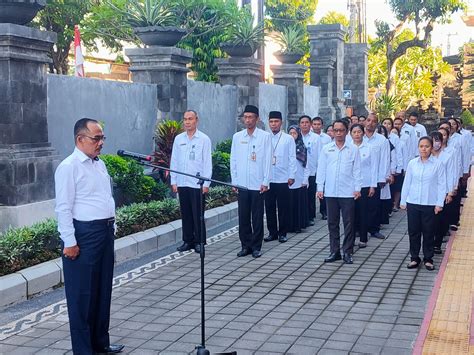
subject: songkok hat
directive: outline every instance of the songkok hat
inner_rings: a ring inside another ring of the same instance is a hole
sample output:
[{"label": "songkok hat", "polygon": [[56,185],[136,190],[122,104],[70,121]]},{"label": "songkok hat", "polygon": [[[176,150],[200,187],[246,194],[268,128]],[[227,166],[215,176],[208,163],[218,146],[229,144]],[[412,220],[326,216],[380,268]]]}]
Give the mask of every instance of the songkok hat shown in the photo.
[{"label": "songkok hat", "polygon": [[269,115],[269,119],[278,119],[282,120],[282,113],[279,111],[270,111]]},{"label": "songkok hat", "polygon": [[245,112],[252,113],[253,113],[257,115],[258,117],[259,115],[259,110],[256,106],[252,105],[246,105],[245,109],[244,110],[244,114]]}]

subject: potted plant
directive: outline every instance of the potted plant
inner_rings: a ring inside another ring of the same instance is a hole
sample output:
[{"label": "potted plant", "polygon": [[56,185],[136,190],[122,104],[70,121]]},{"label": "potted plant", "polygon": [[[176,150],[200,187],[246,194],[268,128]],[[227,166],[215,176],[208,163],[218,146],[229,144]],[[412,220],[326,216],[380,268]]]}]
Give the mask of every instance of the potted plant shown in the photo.
[{"label": "potted plant", "polygon": [[186,30],[179,27],[178,24],[179,20],[176,15],[174,5],[170,0],[128,0],[124,8],[120,8],[111,3],[108,4],[121,14],[125,21],[132,27],[133,31],[144,44],[151,46],[175,46],[182,38],[186,34]]},{"label": "potted plant", "polygon": [[232,57],[249,57],[253,55],[260,45],[264,44],[264,28],[263,23],[258,23],[254,28],[254,18],[250,11],[250,8],[246,7],[242,8],[237,20],[236,23],[231,25],[228,30],[226,36],[227,40],[219,45],[222,50]]},{"label": "potted plant", "polygon": [[305,33],[301,27],[295,25],[288,27],[284,28],[281,32],[276,32],[274,37],[277,43],[280,45],[281,49],[280,51],[274,52],[275,57],[282,63],[287,64],[295,64],[305,53]]},{"label": "potted plant", "polygon": [[46,4],[46,0],[0,0],[0,23],[11,23],[15,24],[24,25],[30,22],[36,15],[38,11],[44,8]]}]

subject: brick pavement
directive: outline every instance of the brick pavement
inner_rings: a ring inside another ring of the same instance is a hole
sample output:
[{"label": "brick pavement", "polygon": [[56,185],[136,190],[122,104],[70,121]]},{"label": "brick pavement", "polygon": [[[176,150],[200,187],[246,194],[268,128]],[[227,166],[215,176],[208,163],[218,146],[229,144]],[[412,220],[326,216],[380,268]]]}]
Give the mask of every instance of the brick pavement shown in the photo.
[{"label": "brick pavement", "polygon": [[[206,264],[206,322],[207,347],[211,353],[233,349],[239,354],[335,354],[360,353],[411,354],[437,272],[429,272],[422,268],[415,270],[406,269],[408,250],[407,224],[404,211],[393,215],[390,226],[382,231],[389,236],[385,241],[371,239],[367,248],[356,250],[353,266],[340,263],[324,264],[323,259],[329,252],[326,221],[317,220],[316,225],[297,235],[290,235],[288,243],[280,244],[276,241],[264,244],[262,257],[256,260],[251,257],[237,258],[236,254],[240,247],[236,232],[207,247]],[[200,304],[199,257],[196,253],[176,254],[164,265],[149,272],[139,273],[113,291],[111,330],[111,341],[125,344],[128,354],[177,354],[194,353],[194,348],[200,341]],[[31,320],[15,326],[26,329],[7,337],[5,329],[0,326],[0,353],[17,354],[37,353],[49,355],[71,353],[67,317],[63,309],[59,314],[42,319],[43,312],[34,314]],[[441,257],[435,259],[435,266],[440,265]]]}]

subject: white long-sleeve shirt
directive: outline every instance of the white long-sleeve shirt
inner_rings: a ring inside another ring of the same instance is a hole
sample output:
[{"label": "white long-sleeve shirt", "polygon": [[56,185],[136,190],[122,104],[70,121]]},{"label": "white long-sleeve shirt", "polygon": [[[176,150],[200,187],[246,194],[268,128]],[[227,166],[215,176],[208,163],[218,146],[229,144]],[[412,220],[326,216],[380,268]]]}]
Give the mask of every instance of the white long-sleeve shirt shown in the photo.
[{"label": "white long-sleeve shirt", "polygon": [[446,181],[445,170],[440,161],[432,157],[425,161],[422,161],[419,157],[413,159],[409,162],[402,189],[401,194],[401,200],[400,205],[406,206],[406,203],[422,205],[443,207],[446,194]]},{"label": "white long-sleeve shirt", "polygon": [[295,181],[290,187],[290,189],[297,189],[301,187],[304,185],[308,186],[309,173],[309,169],[308,166],[304,167],[303,168],[303,163],[297,160],[296,163],[296,170]]},{"label": "white long-sleeve shirt", "polygon": [[289,179],[295,179],[296,171],[296,146],[293,137],[281,131],[279,133],[271,135],[272,139],[272,163],[271,182],[276,183],[287,183]]},{"label": "white long-sleeve shirt", "polygon": [[76,147],[73,153],[61,162],[55,172],[55,183],[56,201],[55,210],[58,221],[58,230],[66,248],[77,245],[75,234],[75,229],[73,225],[73,219],[80,221],[90,221],[111,218],[115,216],[115,203],[112,194],[112,188],[111,179],[107,171],[105,164],[100,160],[93,160]]},{"label": "white long-sleeve shirt", "polygon": [[404,123],[404,124],[401,129],[400,133],[401,137],[404,135],[408,136],[408,139],[406,139],[407,145],[407,149],[409,161],[415,157],[419,155],[418,150],[418,140],[416,132],[414,128],[414,127],[407,123]]},{"label": "white long-sleeve shirt", "polygon": [[320,136],[316,134],[310,130],[308,134],[304,135],[302,133],[303,141],[307,149],[307,166],[310,172],[310,176],[315,176],[317,171],[318,163],[318,153],[320,150]]},{"label": "white long-sleeve shirt", "polygon": [[387,178],[390,176],[390,147],[389,140],[382,135],[376,132],[375,131],[370,138],[366,135],[364,135],[363,140],[369,144],[372,148],[378,152],[378,159],[379,157],[377,172],[377,181],[380,183],[385,183]]},{"label": "white long-sleeve shirt", "polygon": [[356,144],[352,143],[356,149],[358,149],[360,157],[360,161],[361,179],[362,177],[361,186],[362,188],[369,187],[377,187],[377,165],[379,160],[378,157],[378,152],[372,148],[367,142],[363,142],[358,147]]},{"label": "white long-sleeve shirt", "polygon": [[438,156],[433,156],[433,158],[439,160],[442,164],[445,170],[446,180],[446,189],[447,193],[453,192],[457,187],[458,179],[456,173],[455,164],[455,160],[452,155],[454,150],[446,148],[442,150]]},{"label": "white long-sleeve shirt", "polygon": [[470,149],[470,143],[472,136],[472,135],[471,131],[465,129],[461,129],[460,133],[462,138],[462,148],[461,146],[462,154],[462,159],[463,173],[468,175],[470,168],[472,155]]},{"label": "white long-sleeve shirt", "polygon": [[416,133],[417,140],[419,141],[420,138],[423,137],[427,136],[427,132],[425,126],[419,123],[418,123],[414,126],[413,126]]},{"label": "white long-sleeve shirt", "polygon": [[262,185],[268,187],[271,180],[271,134],[256,127],[253,134],[249,135],[247,129],[241,131],[234,134],[232,141],[231,152],[231,171],[232,183],[241,186],[246,187],[250,190],[260,190]]},{"label": "white long-sleeve shirt", "polygon": [[[211,142],[208,136],[197,129],[191,139],[186,132],[181,133],[177,135],[174,141],[172,151],[170,166],[172,170],[180,171],[189,174],[196,175],[199,173],[200,176],[211,178],[212,174]],[[187,187],[199,189],[198,179],[170,172],[171,184],[180,187]],[[205,181],[203,186],[208,187],[211,182]]]},{"label": "white long-sleeve shirt", "polygon": [[464,169],[463,170],[462,149],[462,138],[460,134],[458,133],[453,133],[448,140],[448,147],[449,147],[453,148],[454,152],[454,156],[456,167],[456,171],[458,178],[462,177]]},{"label": "white long-sleeve shirt", "polygon": [[398,135],[394,134],[395,133],[390,133],[389,138],[390,141],[395,148],[396,163],[396,167],[395,171],[398,175],[404,169],[403,152],[403,143]]},{"label": "white long-sleeve shirt", "polygon": [[360,167],[360,158],[359,151],[351,144],[345,143],[342,148],[337,147],[336,143],[333,142],[326,145],[322,148],[317,173],[317,186],[318,192],[324,192],[325,197],[332,197],[347,198],[354,197],[354,192],[360,192],[361,188],[362,179]]}]

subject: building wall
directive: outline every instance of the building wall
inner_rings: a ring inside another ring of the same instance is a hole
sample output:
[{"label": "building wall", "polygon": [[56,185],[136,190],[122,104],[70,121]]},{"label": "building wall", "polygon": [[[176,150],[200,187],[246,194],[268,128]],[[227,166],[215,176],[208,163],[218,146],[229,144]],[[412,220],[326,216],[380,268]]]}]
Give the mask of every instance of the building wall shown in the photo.
[{"label": "building wall", "polygon": [[268,116],[271,111],[280,111],[285,119],[285,121],[283,126],[286,130],[287,124],[288,108],[287,87],[285,86],[271,84],[259,83],[259,110],[260,118],[266,130],[269,130],[268,123]]},{"label": "building wall", "polygon": [[308,85],[304,85],[304,113],[309,116],[313,118],[318,116],[319,112],[320,104],[320,88],[315,86]]},{"label": "building wall", "polygon": [[155,85],[109,81],[104,80],[55,75],[48,75],[48,106],[47,111],[49,140],[62,158],[68,156],[74,148],[73,130],[74,124],[79,118],[88,117],[102,121],[105,125],[104,130],[107,140],[104,145],[103,154],[115,154],[118,149],[122,149],[147,154],[153,150],[153,135],[157,114],[156,103],[157,91]]}]

